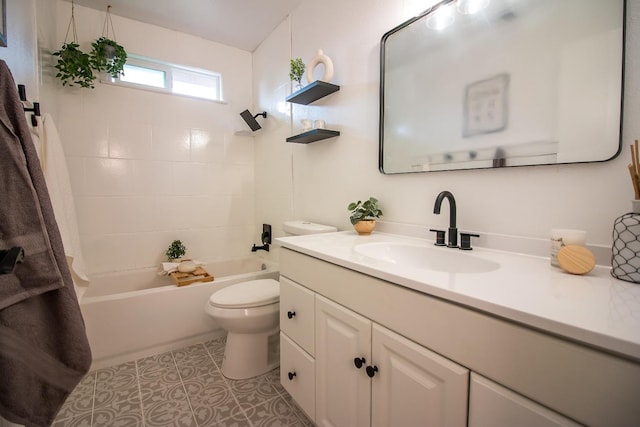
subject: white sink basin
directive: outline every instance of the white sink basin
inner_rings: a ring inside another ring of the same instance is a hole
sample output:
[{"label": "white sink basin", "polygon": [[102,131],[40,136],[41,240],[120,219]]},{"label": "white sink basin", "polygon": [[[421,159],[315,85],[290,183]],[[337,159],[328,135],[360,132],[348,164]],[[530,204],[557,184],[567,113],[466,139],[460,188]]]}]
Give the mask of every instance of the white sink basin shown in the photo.
[{"label": "white sink basin", "polygon": [[412,268],[452,273],[481,273],[493,271],[499,268],[500,264],[492,261],[477,257],[471,254],[457,249],[416,244],[395,242],[379,242],[356,245],[354,249],[359,254],[381,261]]}]

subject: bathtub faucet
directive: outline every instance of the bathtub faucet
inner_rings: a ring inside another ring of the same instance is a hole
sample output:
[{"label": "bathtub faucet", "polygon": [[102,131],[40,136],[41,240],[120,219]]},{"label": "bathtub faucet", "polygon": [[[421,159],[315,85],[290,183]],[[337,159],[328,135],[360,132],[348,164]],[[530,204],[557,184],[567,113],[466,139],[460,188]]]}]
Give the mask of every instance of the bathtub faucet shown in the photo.
[{"label": "bathtub faucet", "polygon": [[259,250],[264,250],[268,252],[269,250],[269,245],[268,243],[261,246],[256,246],[254,243],[251,249],[251,252],[255,252]]},{"label": "bathtub faucet", "polygon": [[271,225],[267,224],[263,224],[263,230],[261,236],[261,240],[263,244],[262,246],[257,246],[253,244],[251,251],[254,252],[261,250],[269,251],[269,245],[271,242]]}]

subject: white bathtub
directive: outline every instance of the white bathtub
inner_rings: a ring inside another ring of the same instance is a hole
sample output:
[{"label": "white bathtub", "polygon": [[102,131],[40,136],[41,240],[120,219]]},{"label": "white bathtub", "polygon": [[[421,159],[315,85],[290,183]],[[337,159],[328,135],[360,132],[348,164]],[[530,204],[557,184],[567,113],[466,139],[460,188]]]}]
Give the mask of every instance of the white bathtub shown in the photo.
[{"label": "white bathtub", "polygon": [[225,333],[204,311],[205,304],[212,293],[234,283],[261,278],[279,279],[278,266],[256,257],[208,263],[204,267],[214,278],[214,282],[196,283],[181,287],[174,286],[170,276],[157,276],[157,269],[148,269],[109,274],[92,277],[90,286],[81,298],[80,303],[93,356],[93,368],[99,368],[178,348],[194,343],[221,336]]}]

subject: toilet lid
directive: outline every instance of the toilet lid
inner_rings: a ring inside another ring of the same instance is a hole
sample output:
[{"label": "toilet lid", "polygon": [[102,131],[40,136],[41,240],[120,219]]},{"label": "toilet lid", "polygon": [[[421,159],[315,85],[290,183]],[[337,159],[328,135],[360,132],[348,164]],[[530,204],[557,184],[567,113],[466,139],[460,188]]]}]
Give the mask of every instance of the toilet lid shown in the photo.
[{"label": "toilet lid", "polygon": [[209,304],[219,307],[230,308],[243,308],[267,305],[278,302],[280,291],[279,282],[273,279],[260,279],[234,284],[213,293],[209,299]]}]

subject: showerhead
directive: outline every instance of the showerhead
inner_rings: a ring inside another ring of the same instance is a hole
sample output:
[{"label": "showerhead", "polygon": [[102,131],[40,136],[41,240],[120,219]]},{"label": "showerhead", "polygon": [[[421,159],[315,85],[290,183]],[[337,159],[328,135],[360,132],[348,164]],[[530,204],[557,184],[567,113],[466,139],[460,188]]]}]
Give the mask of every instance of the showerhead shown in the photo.
[{"label": "showerhead", "polygon": [[239,114],[241,115],[241,116],[251,129],[254,132],[262,128],[258,122],[254,119],[258,116],[263,116],[265,119],[267,116],[267,112],[258,113],[254,115],[251,114],[249,110],[245,110]]}]

